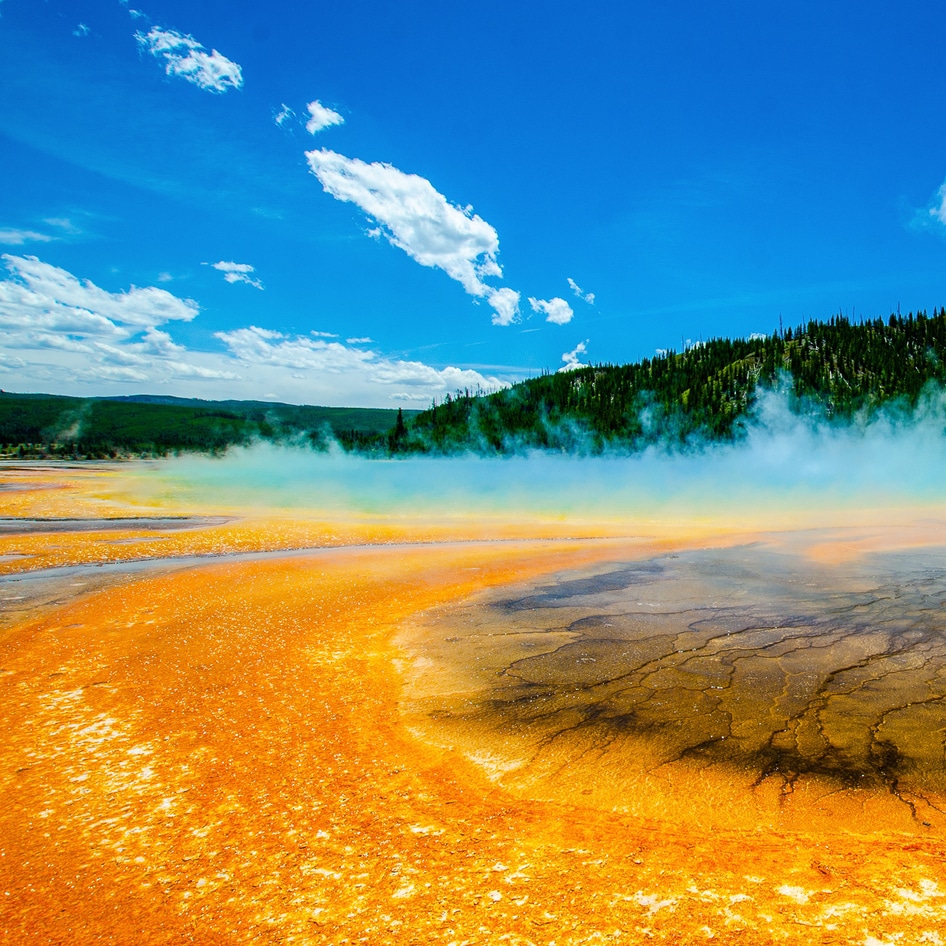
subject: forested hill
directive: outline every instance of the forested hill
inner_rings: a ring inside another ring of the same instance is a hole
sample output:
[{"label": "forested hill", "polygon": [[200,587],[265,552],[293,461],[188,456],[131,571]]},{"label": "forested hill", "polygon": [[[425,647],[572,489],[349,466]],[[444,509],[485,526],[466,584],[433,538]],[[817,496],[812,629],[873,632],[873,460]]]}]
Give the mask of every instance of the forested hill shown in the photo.
[{"label": "forested hill", "polygon": [[775,386],[787,388],[793,408],[842,419],[873,411],[896,400],[905,410],[915,407],[922,392],[946,384],[946,311],[944,307],[930,317],[923,313],[852,323],[840,316],[769,336],[746,339],[714,339],[679,352],[670,351],[634,364],[596,366],[542,375],[485,397],[459,393],[421,413],[389,440],[398,452],[453,452],[469,450],[491,454],[534,448],[593,453],[608,448],[639,449],[649,444],[738,439],[760,389]]},{"label": "forested hill", "polygon": [[[215,401],[144,395],[121,398],[87,398],[0,392],[0,453],[15,457],[103,458],[135,455],[158,456],[176,452],[220,453],[231,447],[262,441],[301,444],[324,450],[333,440],[349,450],[378,449],[397,426],[398,410],[307,406],[255,401]],[[404,412],[409,419],[415,412]]]}]

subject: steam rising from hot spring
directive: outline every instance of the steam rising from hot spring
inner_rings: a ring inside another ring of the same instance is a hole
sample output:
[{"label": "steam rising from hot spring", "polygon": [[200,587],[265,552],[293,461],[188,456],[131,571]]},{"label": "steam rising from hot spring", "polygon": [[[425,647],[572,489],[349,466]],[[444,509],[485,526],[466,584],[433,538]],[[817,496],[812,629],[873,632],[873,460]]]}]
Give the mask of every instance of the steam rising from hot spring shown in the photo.
[{"label": "steam rising from hot spring", "polygon": [[818,523],[823,512],[932,507],[946,499],[946,413],[941,402],[929,401],[907,419],[889,411],[868,422],[843,424],[792,414],[784,397],[770,393],[761,398],[745,439],[739,443],[706,445],[682,451],[651,448],[639,454],[576,457],[538,453],[497,459],[476,456],[379,459],[260,444],[229,451],[224,458],[187,456],[156,465],[149,478],[151,491],[172,491],[176,499],[214,508],[304,509],[342,515],[443,516],[486,515],[599,520],[758,520],[759,515],[799,523],[809,515]]}]

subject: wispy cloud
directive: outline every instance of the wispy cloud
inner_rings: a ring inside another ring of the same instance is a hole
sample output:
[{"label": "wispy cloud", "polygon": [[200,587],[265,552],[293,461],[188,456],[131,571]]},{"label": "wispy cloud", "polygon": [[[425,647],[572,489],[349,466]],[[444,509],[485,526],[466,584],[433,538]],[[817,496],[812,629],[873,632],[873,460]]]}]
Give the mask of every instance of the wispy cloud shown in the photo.
[{"label": "wispy cloud", "polygon": [[278,110],[275,111],[273,118],[276,125],[282,127],[285,122],[291,120],[295,115],[295,111],[283,102]]},{"label": "wispy cloud", "polygon": [[946,225],[946,181],[944,181],[926,208],[917,212],[913,220],[914,226],[921,227],[931,223]]},{"label": "wispy cloud", "polygon": [[322,105],[318,100],[308,103],[307,107],[310,117],[306,125],[306,129],[309,133],[314,135],[319,131],[327,127],[344,124],[345,119],[342,115],[332,109]]},{"label": "wispy cloud", "polygon": [[595,301],[595,294],[591,292],[585,293],[582,289],[571,277],[567,277],[567,282],[574,295],[591,305],[594,305]]},{"label": "wispy cloud", "polygon": [[174,31],[153,27],[148,33],[138,32],[135,37],[141,47],[165,62],[166,75],[181,77],[202,89],[221,94],[231,88],[238,89],[243,85],[242,68],[215,50],[207,51],[205,47],[191,36]]},{"label": "wispy cloud", "polygon": [[80,235],[84,232],[67,218],[51,218],[45,218],[42,222],[55,230],[61,231],[57,234],[21,228],[10,228],[0,229],[0,245],[17,246],[29,243],[48,243],[68,237]]},{"label": "wispy cloud", "polygon": [[262,291],[264,287],[260,280],[252,275],[255,271],[254,267],[249,264],[230,261],[219,261],[211,264],[205,264],[223,273],[226,281],[231,284],[242,283],[249,285]]},{"label": "wispy cloud", "polygon": [[533,312],[543,312],[546,316],[546,321],[556,324],[563,325],[571,321],[574,314],[572,309],[566,301],[559,297],[555,297],[550,300],[543,300],[530,297],[529,302]]},{"label": "wispy cloud", "polygon": [[354,203],[379,225],[373,234],[382,236],[422,265],[440,269],[463,286],[470,295],[487,300],[494,310],[493,323],[509,325],[518,316],[519,294],[510,288],[497,289],[486,284],[483,279],[503,276],[498,260],[499,242],[495,229],[473,212],[471,207],[461,208],[451,203],[424,177],[403,172],[389,164],[377,162],[371,164],[324,149],[306,152],[310,168],[327,192],[338,200]]},{"label": "wispy cloud", "polygon": [[583,342],[580,342],[573,350],[562,354],[562,361],[565,363],[557,371],[564,372],[587,366],[580,361],[581,357],[587,350],[588,339]]},{"label": "wispy cloud", "polygon": [[50,242],[55,238],[46,234],[31,230],[15,229],[4,229],[0,231],[0,244],[12,246],[21,245],[32,242]]},{"label": "wispy cloud", "polygon": [[44,219],[43,222],[50,226],[60,230],[67,235],[74,236],[84,233],[81,228],[75,225],[71,219],[63,217],[50,217]]},{"label": "wispy cloud", "polygon": [[79,23],[76,28],[72,31],[74,36],[81,38],[88,36],[91,32],[90,27],[83,23]]}]

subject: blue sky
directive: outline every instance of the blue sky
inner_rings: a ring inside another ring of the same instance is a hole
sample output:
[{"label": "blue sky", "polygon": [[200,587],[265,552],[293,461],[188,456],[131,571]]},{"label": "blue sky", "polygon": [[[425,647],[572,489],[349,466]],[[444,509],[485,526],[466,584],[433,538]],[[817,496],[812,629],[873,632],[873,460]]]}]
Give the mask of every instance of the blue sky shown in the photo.
[{"label": "blue sky", "polygon": [[0,386],[7,390],[93,395],[151,393],[344,405],[422,407],[456,388],[490,387],[577,364],[630,361],[713,336],[744,336],[835,314],[872,317],[946,304],[946,150],[939,125],[946,103],[946,77],[940,63],[946,8],[933,3],[561,3],[195,2],[150,0],[0,0]]}]

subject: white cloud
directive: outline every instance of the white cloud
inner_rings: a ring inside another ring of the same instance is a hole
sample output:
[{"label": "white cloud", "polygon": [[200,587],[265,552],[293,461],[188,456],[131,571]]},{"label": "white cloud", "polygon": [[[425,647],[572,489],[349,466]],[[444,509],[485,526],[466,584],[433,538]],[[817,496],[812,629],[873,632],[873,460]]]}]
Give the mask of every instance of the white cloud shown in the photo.
[{"label": "white cloud", "polygon": [[563,366],[558,369],[559,372],[565,372],[587,366],[580,361],[581,355],[585,353],[587,349],[588,339],[579,343],[571,352],[567,352],[562,355]]},{"label": "white cloud", "polygon": [[529,297],[529,302],[533,311],[545,313],[547,322],[562,325],[567,324],[573,317],[573,311],[567,302],[557,296],[550,300],[542,300]]},{"label": "white cloud", "polygon": [[12,229],[0,230],[0,244],[9,245],[20,245],[30,242],[51,242],[54,238],[49,235],[30,230]]},{"label": "white cloud", "polygon": [[73,35],[80,38],[84,37],[89,35],[91,31],[87,25],[83,23],[79,23],[73,31]]},{"label": "white cloud", "polygon": [[165,73],[170,76],[178,76],[208,91],[222,93],[231,88],[240,89],[243,84],[241,67],[215,50],[208,52],[205,47],[191,36],[172,30],[164,30],[153,26],[149,33],[137,32],[135,37],[139,44],[154,56],[165,61]]},{"label": "white cloud", "polygon": [[928,208],[928,217],[937,222],[946,225],[946,182],[944,182],[938,190],[934,199],[933,205]]},{"label": "white cloud", "polygon": [[305,336],[291,337],[276,331],[251,326],[231,331],[214,333],[237,359],[245,363],[273,365],[285,368],[301,369],[305,368],[335,373],[360,367],[374,358],[373,353],[357,349],[350,349],[337,342],[329,342]]},{"label": "white cloud", "polygon": [[191,321],[200,309],[193,300],[183,300],[162,289],[133,287],[125,292],[112,293],[98,287],[88,280],[81,281],[66,271],[29,256],[23,258],[4,253],[2,258],[14,277],[0,282],[0,328],[100,336],[114,338],[126,338],[139,332],[172,321]]},{"label": "white cloud", "polygon": [[225,280],[230,284],[243,283],[252,286],[262,291],[264,288],[259,279],[251,275],[256,270],[252,265],[230,261],[217,261],[219,262],[203,265],[211,265],[214,269],[224,273]]},{"label": "white cloud", "polygon": [[371,384],[411,386],[425,389],[424,398],[466,387],[492,390],[506,386],[505,382],[493,377],[486,377],[476,371],[449,366],[438,369],[420,362],[395,360],[382,357],[373,351],[348,347],[338,342],[329,342],[306,336],[289,336],[282,333],[252,326],[247,328],[215,333],[237,360],[248,365],[275,367],[282,369],[307,370],[332,374],[349,374],[355,372]]},{"label": "white cloud", "polygon": [[489,304],[495,310],[492,319],[493,324],[505,326],[517,321],[519,314],[520,293],[506,287],[490,290],[487,297]]},{"label": "white cloud", "polygon": [[486,299],[495,310],[494,324],[509,325],[518,310],[519,295],[510,289],[495,289],[484,282],[485,277],[502,277],[502,270],[497,261],[499,242],[495,229],[473,212],[471,207],[461,208],[449,202],[423,177],[403,172],[389,164],[375,162],[370,164],[324,149],[306,152],[310,168],[327,193],[339,200],[356,204],[379,225],[373,235],[381,235],[422,265],[440,269],[463,286],[470,295]]},{"label": "white cloud", "polygon": [[567,282],[574,295],[589,304],[594,305],[595,299],[595,294],[590,292],[586,294],[571,277],[567,277]]},{"label": "white cloud", "polygon": [[306,106],[309,113],[310,117],[306,125],[306,130],[313,135],[324,128],[336,125],[344,124],[344,117],[332,109],[322,105],[317,99]]},{"label": "white cloud", "polygon": [[397,391],[388,395],[389,400],[401,402],[412,402],[429,404],[431,399],[429,395],[421,392]]},{"label": "white cloud", "polygon": [[290,107],[283,103],[278,112],[275,113],[274,117],[274,121],[276,125],[281,127],[287,120],[289,120],[295,116],[295,112]]},{"label": "white cloud", "polygon": [[12,276],[0,282],[0,348],[24,352],[20,365],[4,365],[33,388],[39,382],[85,381],[99,385],[110,382],[162,382],[201,374],[221,380],[235,378],[233,371],[194,364],[189,352],[157,327],[172,321],[191,321],[200,311],[196,303],[152,286],[112,293],[34,257],[19,257],[6,254],[1,256]]},{"label": "white cloud", "polygon": [[254,326],[217,333],[221,351],[195,351],[175,341],[165,326],[176,321],[189,321],[199,314],[198,304],[153,286],[110,292],[36,258],[3,255],[10,277],[0,280],[0,386],[8,390],[40,390],[66,394],[102,394],[135,389],[148,392],[173,383],[173,394],[209,398],[259,398],[268,392],[287,402],[357,406],[377,406],[395,401],[427,401],[461,388],[495,390],[507,382],[471,369],[453,366],[439,367],[391,358],[367,347],[368,337],[353,337],[343,345],[332,333],[314,331],[298,337]]},{"label": "white cloud", "polygon": [[[12,228],[0,229],[0,244],[12,246],[33,242],[46,243],[61,239],[63,235],[53,235],[28,229]],[[71,236],[79,235],[83,232],[67,218],[46,218],[42,221],[49,226],[61,231],[65,234]]]},{"label": "white cloud", "polygon": [[45,218],[43,222],[51,226],[61,230],[70,235],[78,235],[84,232],[68,218],[58,217],[51,217]]},{"label": "white cloud", "polygon": [[472,389],[496,390],[508,386],[495,377],[485,377],[477,371],[449,366],[442,369],[437,369],[420,362],[394,361],[381,359],[376,365],[372,377],[375,382],[383,384],[408,385],[424,388],[428,392],[450,392],[467,388]]}]

